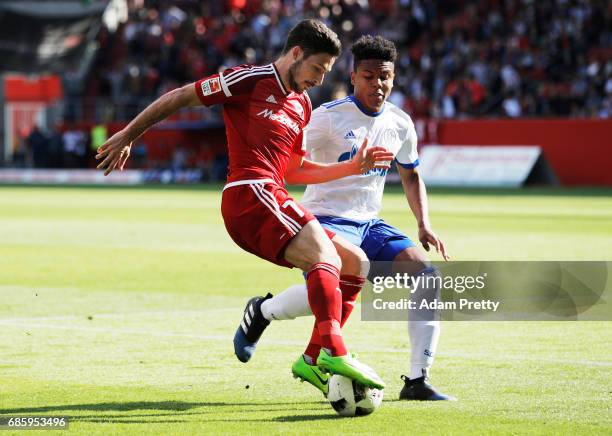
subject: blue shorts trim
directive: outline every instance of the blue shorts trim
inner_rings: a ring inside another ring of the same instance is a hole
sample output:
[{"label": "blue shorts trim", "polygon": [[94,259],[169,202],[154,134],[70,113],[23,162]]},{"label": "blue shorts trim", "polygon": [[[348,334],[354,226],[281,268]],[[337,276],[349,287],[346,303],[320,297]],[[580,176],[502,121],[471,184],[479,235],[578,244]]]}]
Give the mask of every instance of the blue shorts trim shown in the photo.
[{"label": "blue shorts trim", "polygon": [[350,242],[362,248],[370,261],[393,261],[397,254],[407,248],[415,246],[409,237],[394,227],[386,223],[381,219],[376,219],[365,221],[359,221],[346,219],[337,217],[321,216],[316,217],[323,227],[328,229],[343,237]]}]

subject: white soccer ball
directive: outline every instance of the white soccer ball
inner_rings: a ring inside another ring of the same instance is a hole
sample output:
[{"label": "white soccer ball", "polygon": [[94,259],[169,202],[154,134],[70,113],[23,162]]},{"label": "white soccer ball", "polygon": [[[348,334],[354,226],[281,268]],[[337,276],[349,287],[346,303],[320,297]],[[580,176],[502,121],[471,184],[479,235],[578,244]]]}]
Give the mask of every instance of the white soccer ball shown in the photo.
[{"label": "white soccer ball", "polygon": [[381,406],[383,398],[383,390],[366,387],[359,383],[346,377],[338,375],[333,375],[329,380],[329,389],[327,398],[334,409],[339,415],[348,417],[369,415]]}]

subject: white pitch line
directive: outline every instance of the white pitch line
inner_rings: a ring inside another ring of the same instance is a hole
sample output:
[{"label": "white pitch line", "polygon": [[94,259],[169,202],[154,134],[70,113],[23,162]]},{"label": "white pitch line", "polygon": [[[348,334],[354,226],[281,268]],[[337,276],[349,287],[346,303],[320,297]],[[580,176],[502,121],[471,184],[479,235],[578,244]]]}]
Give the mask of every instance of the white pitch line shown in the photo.
[{"label": "white pitch line", "polygon": [[[217,341],[230,341],[232,336],[214,335],[208,335],[184,333],[163,332],[148,330],[126,329],[117,329],[100,327],[78,326],[55,325],[36,323],[25,323],[8,320],[0,320],[0,325],[25,328],[35,328],[72,331],[81,332],[89,332],[113,334],[144,335],[148,335],[158,337],[183,338]],[[303,345],[303,343],[295,341],[268,341],[278,345],[287,345],[296,346]]]},{"label": "white pitch line", "polygon": [[[80,326],[68,326],[33,323],[23,323],[6,320],[0,320],[0,325],[25,328],[36,328],[82,332],[88,332],[114,334],[145,335],[158,337],[181,338],[229,342],[232,336],[218,335],[206,335],[186,333],[181,333],[163,332],[148,330],[124,329],[118,329],[98,327]],[[444,352],[439,355],[445,358],[452,358],[469,360],[480,359],[503,361],[526,361],[547,363],[564,364],[578,366],[607,367],[612,367],[612,362],[608,362],[585,360],[581,361],[561,359],[517,356],[505,356],[497,358],[489,354],[469,354],[449,352]],[[367,352],[399,354],[409,354],[407,348],[368,347]],[[304,345],[304,341],[278,340],[265,340],[265,344],[300,347]]]},{"label": "white pitch line", "polygon": [[5,321],[10,322],[35,321],[51,321],[74,320],[81,320],[91,316],[95,319],[100,318],[106,319],[123,318],[133,316],[162,315],[166,316],[195,315],[204,315],[209,313],[230,312],[236,312],[236,308],[217,308],[218,309],[183,310],[167,311],[169,310],[149,311],[119,312],[103,313],[97,313],[93,312],[89,314],[69,315],[48,316],[28,317],[0,318],[0,323]]}]

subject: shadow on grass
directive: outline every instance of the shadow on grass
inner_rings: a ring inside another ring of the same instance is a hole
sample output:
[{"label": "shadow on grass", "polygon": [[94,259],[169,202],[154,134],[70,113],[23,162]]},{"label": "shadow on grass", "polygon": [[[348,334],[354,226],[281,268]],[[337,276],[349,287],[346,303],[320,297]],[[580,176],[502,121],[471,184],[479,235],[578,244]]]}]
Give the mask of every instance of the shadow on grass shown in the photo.
[{"label": "shadow on grass", "polygon": [[[111,402],[84,404],[73,404],[5,409],[0,410],[0,415],[7,414],[15,414],[60,413],[69,415],[70,422],[108,423],[121,424],[152,424],[198,422],[293,422],[326,420],[340,418],[335,414],[320,414],[321,409],[326,403],[321,401],[303,402],[190,402],[173,401],[148,402]],[[286,413],[292,410],[303,413],[299,415],[289,415],[270,418],[254,419],[245,418],[245,413],[258,413],[275,412]],[[77,411],[101,412],[88,415],[76,415],[69,413]],[[218,418],[226,414],[241,414],[235,418]],[[120,413],[136,411],[151,411],[151,414],[143,413]],[[214,410],[189,411],[189,409],[210,408]],[[313,414],[303,414],[308,410],[312,410]],[[237,406],[241,410],[234,410]],[[154,413],[157,411],[167,413]]]},{"label": "shadow on grass", "polygon": [[80,410],[87,411],[121,411],[144,410],[156,410],[183,411],[198,407],[223,406],[227,406],[227,403],[196,403],[173,401],[165,402],[112,402],[85,404],[78,404],[56,405],[36,407],[29,407],[0,410],[0,414],[33,413],[70,411],[76,411]]},{"label": "shadow on grass", "polygon": [[179,415],[175,415],[173,419],[166,418],[162,419],[156,419],[161,415],[151,415],[149,420],[144,416],[135,417],[129,416],[90,416],[86,417],[74,416],[69,418],[71,423],[77,422],[94,423],[131,424],[152,424],[175,423],[207,423],[240,422],[250,422],[255,423],[274,422],[276,423],[283,422],[287,423],[292,422],[298,422],[319,421],[341,419],[343,418],[336,414],[291,415],[272,418],[250,419],[246,419],[242,417],[220,419],[216,418],[209,419],[205,418],[199,419],[180,419],[184,414]]},{"label": "shadow on grass", "polygon": [[[267,407],[271,406],[298,407],[302,409],[308,404],[316,404],[320,406],[321,402],[302,402],[296,403],[286,402],[280,403],[262,402],[258,403],[254,402],[239,402],[235,403],[219,402],[185,402],[177,401],[147,402],[144,401],[140,402],[111,402],[84,404],[77,404],[55,405],[36,407],[28,407],[8,409],[1,409],[0,414],[16,414],[39,413],[52,412],[75,411],[120,412],[140,410],[155,410],[180,412],[202,407],[227,407],[244,406]],[[260,411],[277,411],[276,409],[270,410],[261,409]]]},{"label": "shadow on grass", "polygon": [[305,415],[307,414],[297,415],[291,415],[278,417],[267,420],[273,422],[294,422],[313,421],[324,420],[339,419],[343,418],[337,414],[328,413],[323,415],[319,414]]},{"label": "shadow on grass", "polygon": [[232,419],[210,419],[192,420],[170,419],[130,419],[130,417],[89,417],[82,419],[78,417],[71,417],[69,422],[101,423],[124,424],[161,424],[184,423],[188,422],[193,423],[214,423],[247,422],[255,423],[276,422],[300,422],[330,420],[343,419],[339,415],[333,414],[326,414],[324,415],[306,415],[286,416],[274,418],[250,419],[246,419],[239,417]]}]

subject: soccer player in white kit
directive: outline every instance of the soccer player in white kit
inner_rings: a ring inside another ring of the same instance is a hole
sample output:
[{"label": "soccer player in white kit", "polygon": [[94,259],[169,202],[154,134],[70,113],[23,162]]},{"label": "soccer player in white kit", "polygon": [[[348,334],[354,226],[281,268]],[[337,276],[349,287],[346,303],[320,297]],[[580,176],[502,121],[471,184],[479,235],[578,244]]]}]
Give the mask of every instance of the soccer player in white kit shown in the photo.
[{"label": "soccer player in white kit", "polygon": [[[425,186],[416,169],[419,163],[417,151],[417,135],[411,118],[401,109],[386,101],[392,90],[397,52],[393,43],[379,36],[364,36],[353,44],[354,70],[350,76],[355,94],[323,105],[314,111],[306,135],[306,150],[311,160],[322,164],[350,160],[366,137],[369,144],[383,146],[393,153],[409,205],[418,223],[420,242],[428,252],[431,244],[448,261],[448,257],[443,243],[432,230],[429,220]],[[437,270],[429,264],[425,254],[402,232],[377,217],[380,211],[387,169],[374,169],[364,174],[346,177],[325,183],[308,185],[301,203],[316,216],[323,227],[343,237],[363,250],[373,265],[393,265],[393,269],[383,273],[406,272],[414,276],[439,274]],[[424,319],[407,321],[411,343],[410,375],[401,377],[405,383],[399,399],[412,400],[455,400],[440,392],[428,383],[428,372],[433,362],[440,330],[440,322],[432,315]],[[305,284],[300,284],[289,288],[276,296],[256,297],[254,323],[257,318],[267,325],[272,320],[290,319],[311,314]],[[326,394],[328,375],[321,372],[315,363],[322,344],[315,328],[308,347],[292,366],[294,376],[308,382]],[[346,322],[357,299],[360,287],[352,292],[342,289],[343,299],[342,326]],[[303,184],[299,173],[286,173],[286,183]],[[254,351],[258,339],[250,345]],[[439,290],[423,290],[430,293]]]}]

